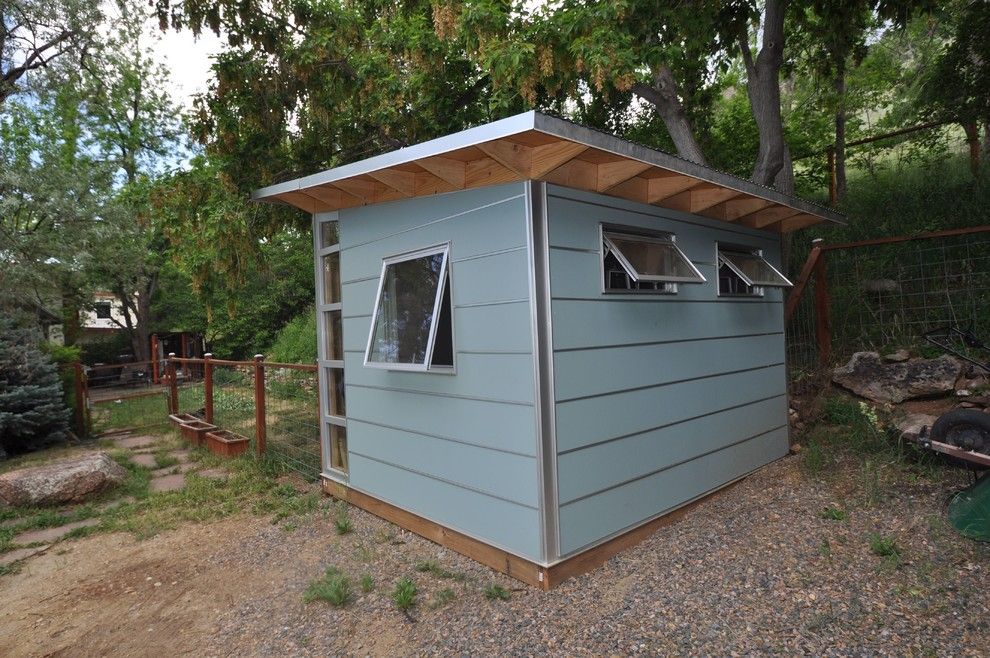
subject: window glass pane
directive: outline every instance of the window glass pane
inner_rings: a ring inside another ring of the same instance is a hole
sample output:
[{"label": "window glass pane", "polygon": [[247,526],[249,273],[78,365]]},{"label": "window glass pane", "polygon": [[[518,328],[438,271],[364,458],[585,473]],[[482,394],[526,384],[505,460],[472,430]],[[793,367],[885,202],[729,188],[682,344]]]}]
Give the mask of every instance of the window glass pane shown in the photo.
[{"label": "window glass pane", "polygon": [[718,284],[718,293],[721,295],[753,295],[758,293],[753,287],[749,285],[734,271],[720,260]]},{"label": "window glass pane", "polygon": [[334,424],[328,424],[328,428],[330,448],[330,467],[343,472],[348,472],[348,459],[346,427]]},{"label": "window glass pane", "polygon": [[323,303],[328,304],[340,302],[340,292],[341,288],[340,277],[340,252],[333,252],[322,257],[323,282]]},{"label": "window glass pane", "polygon": [[732,251],[724,251],[720,250],[719,255],[721,260],[743,278],[747,284],[757,286],[788,287],[793,285],[765,260],[757,254]]},{"label": "window glass pane", "polygon": [[610,232],[604,233],[607,247],[611,249],[619,260],[624,260],[634,278],[656,281],[687,282],[704,282],[705,280],[684,255],[672,242],[650,237]]},{"label": "window glass pane", "polygon": [[644,291],[665,293],[674,291],[673,284],[655,281],[637,281],[633,279],[611,251],[607,251],[604,260],[604,289],[608,291]]},{"label": "window glass pane", "polygon": [[341,311],[330,311],[324,313],[325,337],[325,358],[329,360],[343,360],[342,333],[342,326]]},{"label": "window glass pane", "polygon": [[326,248],[338,244],[339,240],[338,231],[338,223],[335,221],[329,221],[320,223],[320,243],[322,248]]},{"label": "window glass pane", "polygon": [[327,393],[326,406],[328,415],[341,416],[346,416],[345,401],[344,374],[344,370],[340,368],[326,368]]},{"label": "window glass pane", "polygon": [[433,324],[437,293],[446,256],[444,252],[388,264],[385,269],[367,358],[368,362],[403,364],[425,364],[430,333]]}]

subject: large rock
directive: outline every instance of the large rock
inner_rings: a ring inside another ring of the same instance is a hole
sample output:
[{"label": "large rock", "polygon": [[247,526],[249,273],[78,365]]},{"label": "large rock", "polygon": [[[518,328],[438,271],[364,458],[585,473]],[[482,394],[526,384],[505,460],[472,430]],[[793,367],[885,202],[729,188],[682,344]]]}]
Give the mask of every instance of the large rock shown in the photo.
[{"label": "large rock", "polygon": [[955,383],[962,371],[962,364],[951,356],[944,355],[935,359],[915,359],[898,363],[885,363],[877,352],[857,352],[847,364],[833,370],[833,382],[856,394],[876,402],[899,403],[907,399],[937,396],[953,391]]},{"label": "large rock", "polygon": [[930,429],[937,419],[934,415],[916,413],[914,414],[909,414],[895,423],[895,426],[900,433],[900,438],[905,441],[910,442],[916,442],[920,437],[922,430],[926,427]]},{"label": "large rock", "polygon": [[121,483],[127,476],[127,471],[117,463],[105,452],[95,452],[84,456],[64,459],[40,466],[18,469],[0,475],[0,499],[11,506],[38,505],[53,505],[80,502],[96,494]]}]

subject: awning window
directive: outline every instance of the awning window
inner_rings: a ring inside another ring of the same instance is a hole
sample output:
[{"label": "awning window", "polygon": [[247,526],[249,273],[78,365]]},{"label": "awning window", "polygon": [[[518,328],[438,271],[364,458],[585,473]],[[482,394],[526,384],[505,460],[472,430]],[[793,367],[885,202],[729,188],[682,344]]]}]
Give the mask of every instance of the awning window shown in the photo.
[{"label": "awning window", "polygon": [[611,231],[603,231],[603,246],[606,257],[611,253],[634,282],[696,283],[704,283],[706,279],[671,239]]},{"label": "awning window", "polygon": [[732,250],[720,248],[718,252],[719,264],[728,268],[748,286],[755,287],[791,287],[793,284],[761,256],[757,253]]}]

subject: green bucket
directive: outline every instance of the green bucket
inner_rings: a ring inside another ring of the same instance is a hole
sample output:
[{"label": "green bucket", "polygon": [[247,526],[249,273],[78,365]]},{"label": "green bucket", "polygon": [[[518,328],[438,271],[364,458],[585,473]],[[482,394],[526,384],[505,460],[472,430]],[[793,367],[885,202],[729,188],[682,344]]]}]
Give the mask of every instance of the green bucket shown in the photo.
[{"label": "green bucket", "polygon": [[984,475],[975,484],[955,495],[950,502],[948,511],[950,520],[952,524],[960,534],[969,538],[982,541],[990,541],[990,475]]}]

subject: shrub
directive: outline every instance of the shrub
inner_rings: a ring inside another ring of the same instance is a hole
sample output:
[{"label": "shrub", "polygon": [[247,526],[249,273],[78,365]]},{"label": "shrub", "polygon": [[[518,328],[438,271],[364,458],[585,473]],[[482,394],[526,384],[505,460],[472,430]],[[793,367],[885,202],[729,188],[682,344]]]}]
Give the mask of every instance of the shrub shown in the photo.
[{"label": "shrub", "polygon": [[314,309],[310,307],[287,323],[279,332],[273,344],[267,352],[268,360],[275,362],[290,363],[315,363],[317,358],[316,316]]},{"label": "shrub", "polygon": [[51,361],[38,347],[38,336],[34,330],[16,327],[10,320],[0,318],[0,459],[8,452],[26,452],[64,439],[68,428],[69,413],[64,402],[62,385],[56,368]]}]

